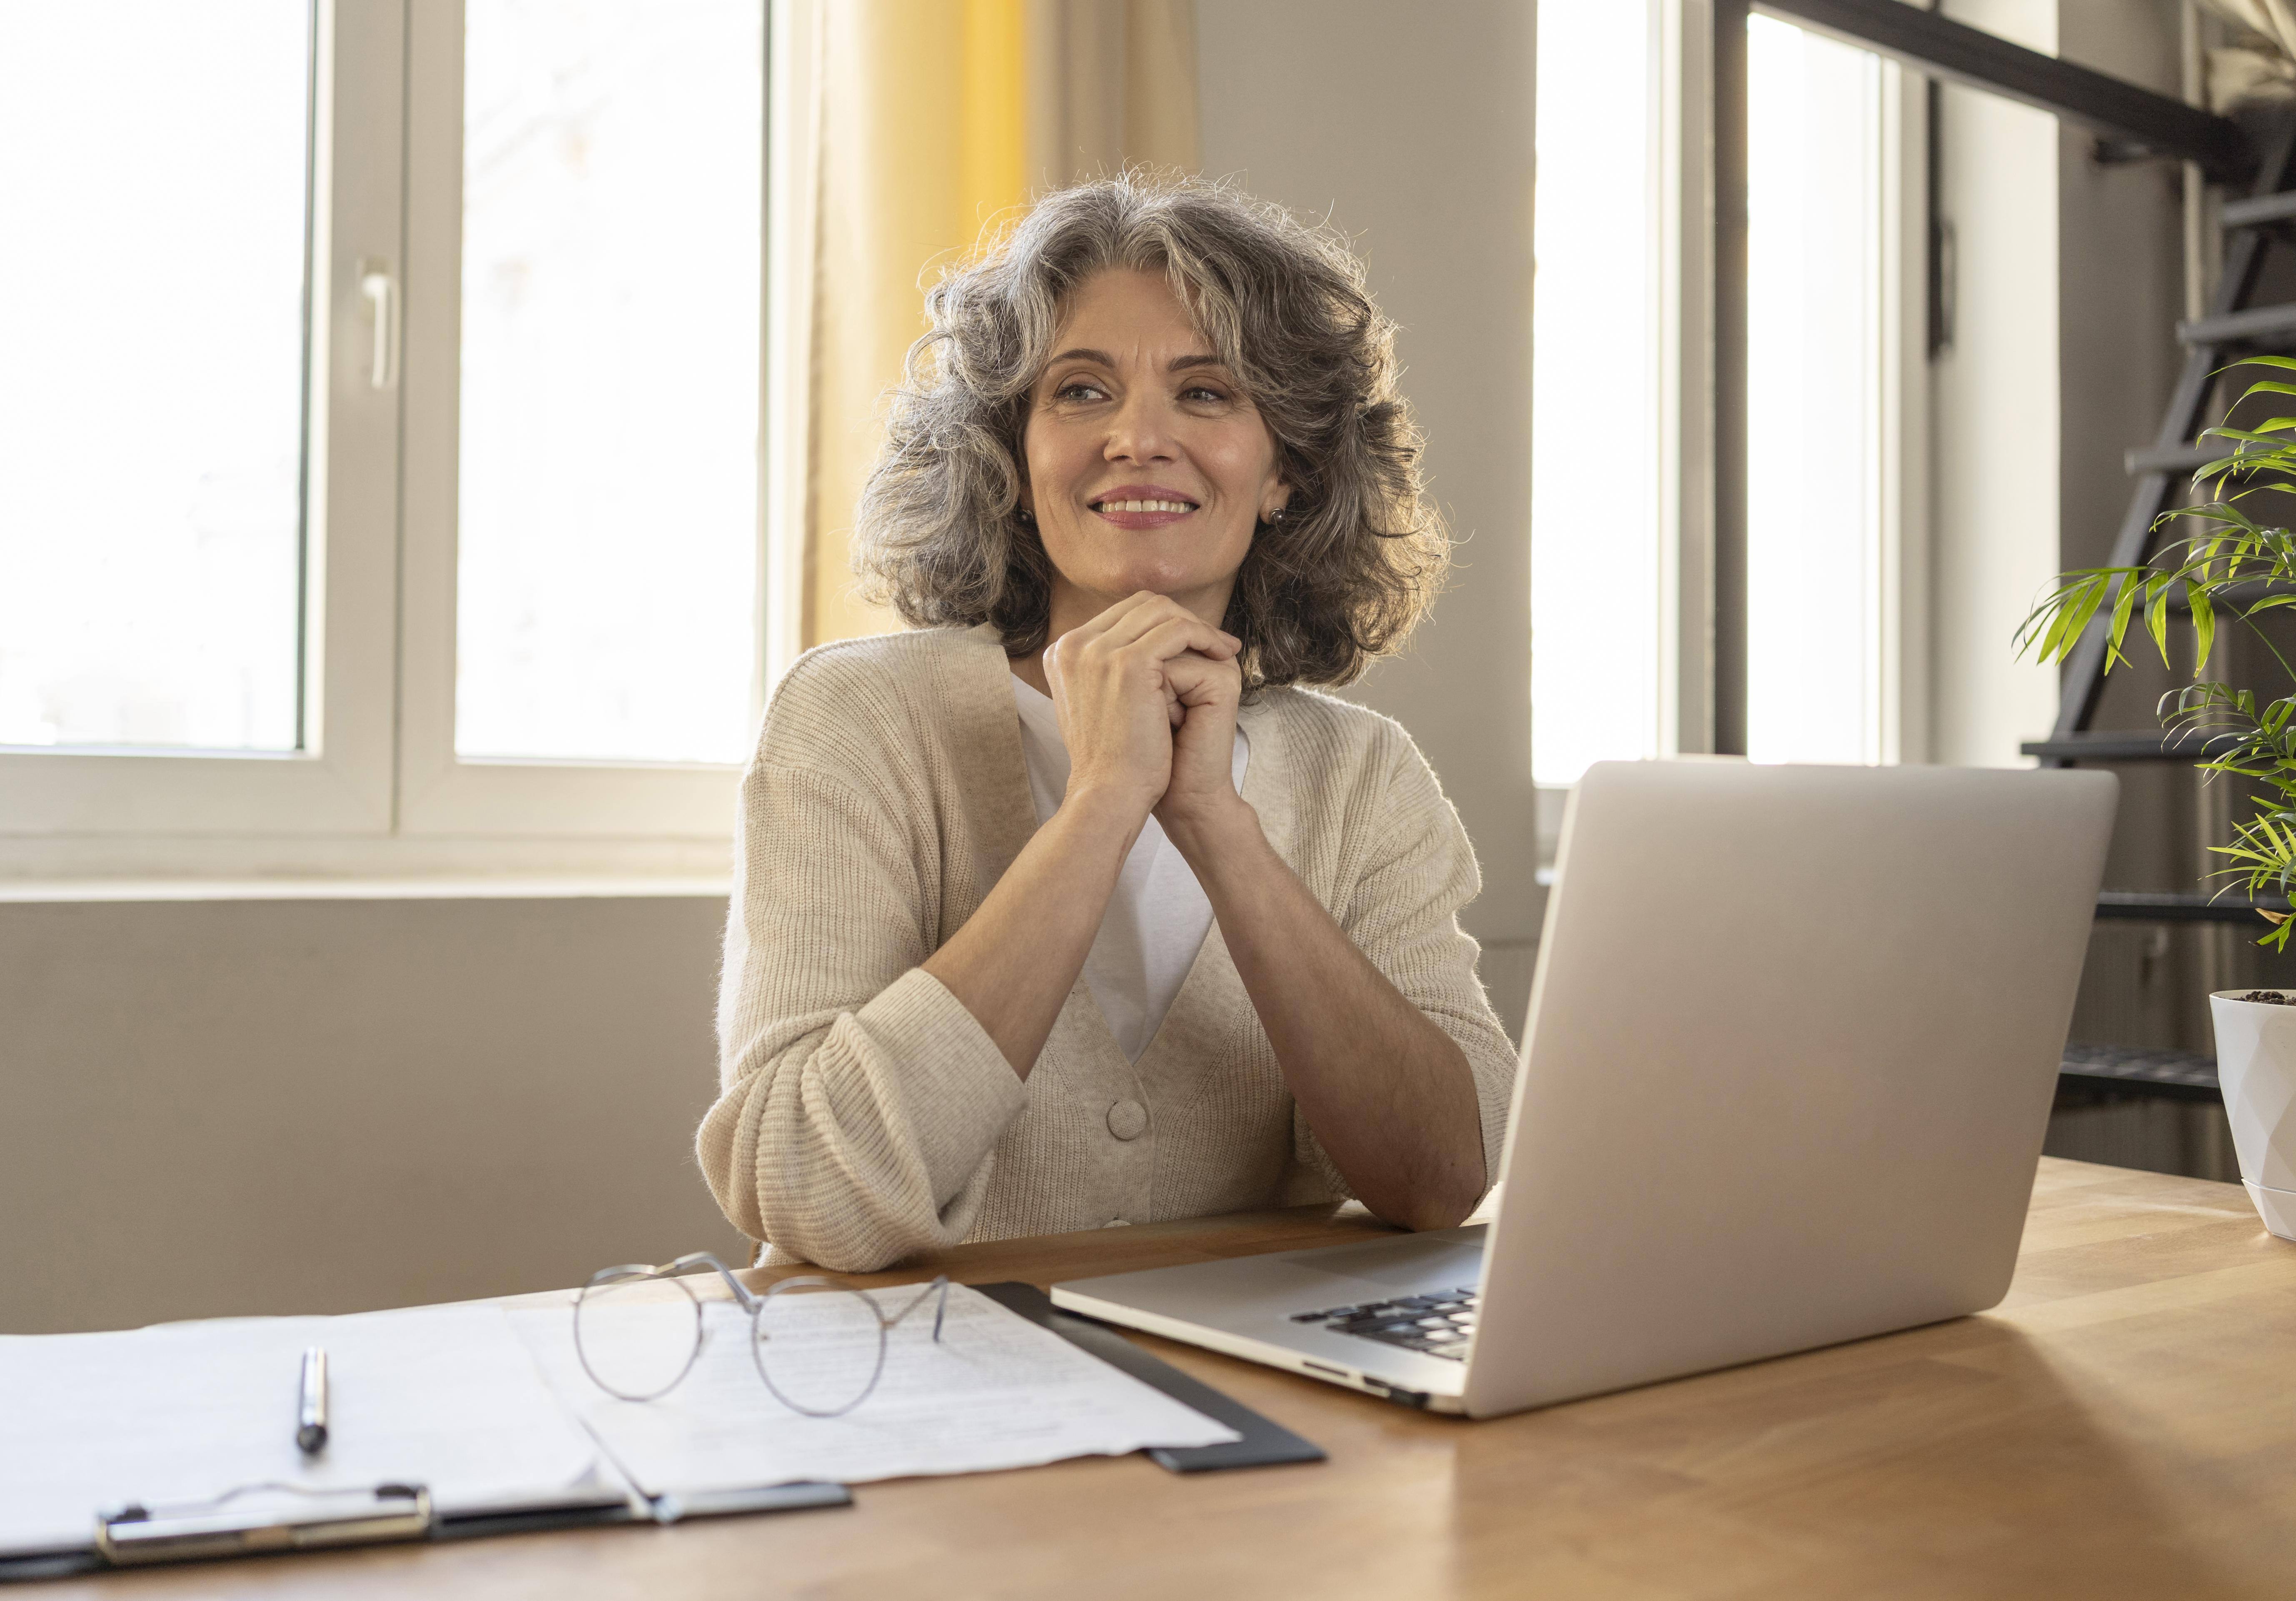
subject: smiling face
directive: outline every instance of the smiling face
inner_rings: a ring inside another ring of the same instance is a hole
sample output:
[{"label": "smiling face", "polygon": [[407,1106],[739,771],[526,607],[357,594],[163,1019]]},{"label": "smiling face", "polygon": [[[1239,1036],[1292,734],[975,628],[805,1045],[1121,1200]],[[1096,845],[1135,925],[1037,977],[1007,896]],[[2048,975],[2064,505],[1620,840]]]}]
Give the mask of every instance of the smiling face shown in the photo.
[{"label": "smiling face", "polygon": [[1169,596],[1218,626],[1259,522],[1285,504],[1290,491],[1280,477],[1273,438],[1236,379],[1219,360],[1161,273],[1111,269],[1090,278],[1074,293],[1054,344],[1057,353],[1032,390],[1023,439],[1027,482],[1022,493],[1054,569],[1050,632],[1055,636],[1144,589]]}]

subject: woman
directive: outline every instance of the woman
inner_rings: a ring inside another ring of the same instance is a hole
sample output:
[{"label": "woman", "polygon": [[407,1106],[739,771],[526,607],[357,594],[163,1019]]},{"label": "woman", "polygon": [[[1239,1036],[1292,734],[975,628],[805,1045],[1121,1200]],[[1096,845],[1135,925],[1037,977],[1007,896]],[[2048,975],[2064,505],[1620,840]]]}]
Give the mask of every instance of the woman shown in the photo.
[{"label": "woman", "polygon": [[1345,684],[1407,634],[1440,579],[1447,544],[1418,483],[1416,431],[1393,387],[1392,335],[1343,245],[1220,185],[1119,178],[1044,199],[996,250],[939,283],[857,519],[860,567],[916,629],[812,651],[779,685],[749,774],[721,998],[722,1093],[698,1137],[702,1169],[728,1218],[778,1252],[852,1271],[948,1244],[1351,1196],[1399,1226],[1458,1223],[1494,1178],[1515,1056],[1482,994],[1456,912],[1480,888],[1471,846],[1423,759],[1393,722],[1295,686]]}]

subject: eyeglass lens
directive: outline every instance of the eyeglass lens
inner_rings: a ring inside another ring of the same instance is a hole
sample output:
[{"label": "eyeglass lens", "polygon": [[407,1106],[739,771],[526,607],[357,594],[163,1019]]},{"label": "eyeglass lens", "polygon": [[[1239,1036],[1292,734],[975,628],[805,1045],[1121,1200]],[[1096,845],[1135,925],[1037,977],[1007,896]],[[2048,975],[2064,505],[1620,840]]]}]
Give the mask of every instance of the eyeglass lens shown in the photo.
[{"label": "eyeglass lens", "polygon": [[875,1308],[859,1293],[834,1285],[800,1280],[782,1282],[758,1301],[751,1322],[752,1351],[759,1375],[776,1397],[795,1410],[817,1416],[839,1416],[859,1404],[875,1387],[886,1359],[886,1331]]},{"label": "eyeglass lens", "polygon": [[647,1274],[593,1284],[583,1291],[576,1305],[574,1329],[578,1354],[591,1379],[610,1393],[627,1400],[651,1400],[670,1391],[690,1370],[699,1352],[702,1334],[701,1304],[684,1280]]}]

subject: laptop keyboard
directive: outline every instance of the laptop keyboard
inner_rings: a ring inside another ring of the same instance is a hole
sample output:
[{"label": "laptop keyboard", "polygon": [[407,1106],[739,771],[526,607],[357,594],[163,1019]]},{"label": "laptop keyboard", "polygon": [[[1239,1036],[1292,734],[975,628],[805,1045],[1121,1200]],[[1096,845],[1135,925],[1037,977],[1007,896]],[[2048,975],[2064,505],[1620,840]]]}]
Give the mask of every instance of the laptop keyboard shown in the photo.
[{"label": "laptop keyboard", "polygon": [[1472,1285],[1456,1290],[1294,1314],[1292,1322],[1321,1325],[1334,1332],[1355,1335],[1450,1359],[1464,1360],[1477,1322],[1478,1292]]}]

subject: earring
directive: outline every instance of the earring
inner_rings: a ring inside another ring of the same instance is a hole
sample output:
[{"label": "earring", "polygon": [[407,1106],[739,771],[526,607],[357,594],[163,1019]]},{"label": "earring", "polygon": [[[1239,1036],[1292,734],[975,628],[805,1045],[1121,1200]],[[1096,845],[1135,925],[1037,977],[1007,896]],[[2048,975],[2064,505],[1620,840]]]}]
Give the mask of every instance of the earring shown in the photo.
[{"label": "earring", "polygon": [[1287,506],[1279,505],[1267,513],[1264,520],[1270,527],[1281,526],[1287,516]]},{"label": "earring", "polygon": [[1024,526],[1034,526],[1036,520],[1032,510],[1024,505],[1018,508],[1018,521]]}]

